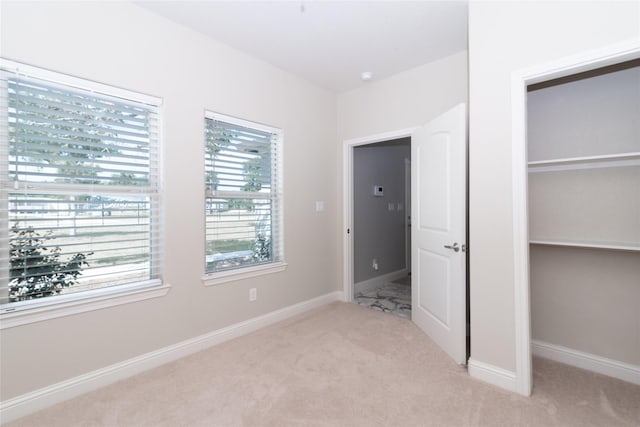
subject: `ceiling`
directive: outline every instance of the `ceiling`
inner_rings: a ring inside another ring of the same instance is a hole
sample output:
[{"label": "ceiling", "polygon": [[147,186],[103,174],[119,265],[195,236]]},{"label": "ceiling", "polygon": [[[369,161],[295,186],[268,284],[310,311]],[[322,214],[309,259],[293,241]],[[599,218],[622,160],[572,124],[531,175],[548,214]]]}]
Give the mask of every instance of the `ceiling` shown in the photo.
[{"label": "ceiling", "polygon": [[344,92],[366,84],[360,77],[362,72],[371,72],[375,81],[466,49],[467,45],[467,1],[248,1],[140,0],[134,2],[144,8],[197,31],[246,53],[335,92]]}]

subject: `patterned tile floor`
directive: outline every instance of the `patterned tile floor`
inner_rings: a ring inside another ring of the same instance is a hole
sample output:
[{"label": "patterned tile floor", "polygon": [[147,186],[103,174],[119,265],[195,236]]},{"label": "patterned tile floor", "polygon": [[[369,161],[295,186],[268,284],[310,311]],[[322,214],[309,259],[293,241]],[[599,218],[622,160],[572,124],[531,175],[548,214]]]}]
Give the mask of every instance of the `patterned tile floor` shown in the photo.
[{"label": "patterned tile floor", "polygon": [[408,276],[385,284],[381,287],[367,292],[356,294],[354,301],[358,304],[369,307],[373,309],[398,315],[407,318],[411,319],[411,276]]}]

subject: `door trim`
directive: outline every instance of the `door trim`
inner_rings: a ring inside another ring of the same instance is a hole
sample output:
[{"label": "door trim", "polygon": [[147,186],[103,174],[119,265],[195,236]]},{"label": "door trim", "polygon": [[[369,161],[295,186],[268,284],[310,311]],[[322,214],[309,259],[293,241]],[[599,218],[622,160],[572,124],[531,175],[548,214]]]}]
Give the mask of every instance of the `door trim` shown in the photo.
[{"label": "door trim", "polygon": [[639,58],[640,54],[640,41],[632,39],[595,50],[567,57],[560,60],[517,71],[512,74],[511,90],[512,98],[512,196],[514,271],[515,355],[516,357],[515,392],[529,397],[532,390],[531,343],[531,330],[529,288],[528,201],[527,188],[526,93],[528,85],[542,82]]},{"label": "door trim", "polygon": [[[343,180],[343,226],[341,232],[343,236],[343,289],[344,301],[349,302],[353,301],[354,286],[353,277],[353,165],[353,152],[355,147],[359,146],[408,137],[410,137],[418,127],[412,127],[363,137],[348,139],[343,141]],[[349,234],[346,230],[350,230]]]},{"label": "door trim", "polygon": [[404,197],[405,241],[405,264],[408,275],[411,275],[412,260],[411,233],[411,210],[412,206],[411,191],[411,158],[404,158],[405,172],[405,193]]}]

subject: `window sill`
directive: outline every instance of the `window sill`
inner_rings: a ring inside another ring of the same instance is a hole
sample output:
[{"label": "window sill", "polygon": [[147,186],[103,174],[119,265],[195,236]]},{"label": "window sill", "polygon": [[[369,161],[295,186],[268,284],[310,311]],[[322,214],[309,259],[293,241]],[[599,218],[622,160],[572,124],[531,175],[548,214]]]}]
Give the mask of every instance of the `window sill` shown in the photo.
[{"label": "window sill", "polygon": [[150,281],[115,287],[81,292],[75,294],[63,295],[40,299],[26,301],[10,306],[6,305],[0,308],[0,329],[4,329],[51,319],[144,300],[164,296],[169,292],[170,285],[162,284],[160,280],[152,280]]},{"label": "window sill", "polygon": [[276,262],[252,267],[248,267],[204,275],[201,280],[205,286],[212,286],[253,277],[284,271],[288,265],[284,262]]}]

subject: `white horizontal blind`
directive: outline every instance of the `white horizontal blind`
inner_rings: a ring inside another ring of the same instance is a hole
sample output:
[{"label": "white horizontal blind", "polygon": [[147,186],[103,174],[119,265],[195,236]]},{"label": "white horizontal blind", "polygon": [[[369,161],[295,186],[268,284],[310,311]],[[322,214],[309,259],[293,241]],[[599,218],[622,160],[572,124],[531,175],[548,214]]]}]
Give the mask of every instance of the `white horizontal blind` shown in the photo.
[{"label": "white horizontal blind", "polygon": [[281,218],[281,161],[280,148],[282,136],[281,130],[224,116],[207,113],[205,120],[205,173],[206,269],[208,273],[266,263],[283,261]]},{"label": "white horizontal blind", "polygon": [[0,168],[1,177],[0,220],[0,238],[3,250],[0,256],[0,300],[3,304],[87,290],[141,282],[159,281],[162,266],[159,176],[159,140],[158,136],[159,100],[151,104],[80,89],[92,84],[78,79],[78,85],[56,83],[32,75],[26,76],[13,71],[1,70],[0,83],[1,120]]}]

